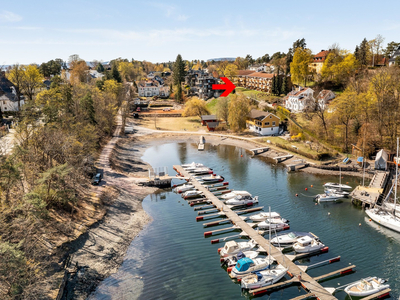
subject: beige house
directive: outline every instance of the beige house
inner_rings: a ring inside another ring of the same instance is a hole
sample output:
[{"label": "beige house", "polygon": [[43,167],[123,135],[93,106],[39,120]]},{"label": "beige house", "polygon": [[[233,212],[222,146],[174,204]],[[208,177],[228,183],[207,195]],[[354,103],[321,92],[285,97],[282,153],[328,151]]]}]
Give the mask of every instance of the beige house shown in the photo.
[{"label": "beige house", "polygon": [[309,66],[310,69],[315,71],[317,74],[321,74],[323,65],[330,51],[328,50],[320,50],[322,51],[315,55],[314,54],[313,61]]},{"label": "beige house", "polygon": [[249,130],[262,135],[279,135],[279,128],[280,118],[273,114],[269,112],[260,111],[255,109],[251,109],[249,116],[247,121],[246,119],[246,126]]},{"label": "beige house", "polygon": [[235,85],[239,87],[243,87],[248,89],[266,92],[271,94],[272,84],[272,79],[274,75],[262,72],[255,72],[251,70],[239,70],[237,76],[235,76],[233,80]]}]

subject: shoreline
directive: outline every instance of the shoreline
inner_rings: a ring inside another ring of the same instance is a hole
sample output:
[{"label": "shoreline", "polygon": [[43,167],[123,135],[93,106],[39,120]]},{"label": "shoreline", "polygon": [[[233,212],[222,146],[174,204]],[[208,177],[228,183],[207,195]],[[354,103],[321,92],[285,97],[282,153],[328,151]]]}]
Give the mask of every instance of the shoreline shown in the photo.
[{"label": "shoreline", "polygon": [[[149,164],[141,159],[145,151],[151,147],[162,144],[169,143],[189,142],[197,143],[199,135],[191,135],[180,133],[171,133],[142,130],[137,127],[138,131],[118,140],[113,148],[109,162],[110,168],[105,174],[102,185],[104,193],[102,200],[106,209],[105,215],[86,232],[74,242],[64,245],[63,249],[72,254],[69,270],[70,274],[61,299],[85,299],[90,296],[104,279],[117,272],[125,257],[128,248],[135,238],[152,219],[144,210],[142,204],[143,199],[158,190],[157,188],[145,187],[137,185],[148,173]],[[235,146],[247,150],[259,147],[258,143],[234,138],[206,135],[206,142],[216,146],[221,144]],[[309,174],[324,175],[339,175],[339,171],[326,170],[310,167],[298,170]],[[259,155],[275,164],[271,158],[287,151],[278,151],[272,149]],[[362,177],[362,172],[342,172],[343,175]],[[286,166],[299,157],[295,157],[280,163]]]}]

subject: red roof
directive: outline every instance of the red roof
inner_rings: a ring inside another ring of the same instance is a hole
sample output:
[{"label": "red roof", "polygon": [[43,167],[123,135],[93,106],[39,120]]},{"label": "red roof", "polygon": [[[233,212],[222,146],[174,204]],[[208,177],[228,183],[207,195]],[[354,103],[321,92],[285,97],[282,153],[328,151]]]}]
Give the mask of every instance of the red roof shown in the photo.
[{"label": "red roof", "polygon": [[322,50],[322,51],[315,55],[314,56],[313,60],[314,64],[316,62],[321,62],[323,63],[328,55],[330,51],[326,50]]},{"label": "red roof", "polygon": [[250,75],[249,76],[249,77],[253,77],[268,78],[272,79],[274,76],[274,74],[271,74],[259,72],[255,72]]},{"label": "red roof", "polygon": [[250,74],[255,73],[255,71],[251,70],[238,70],[238,76],[246,76]]}]

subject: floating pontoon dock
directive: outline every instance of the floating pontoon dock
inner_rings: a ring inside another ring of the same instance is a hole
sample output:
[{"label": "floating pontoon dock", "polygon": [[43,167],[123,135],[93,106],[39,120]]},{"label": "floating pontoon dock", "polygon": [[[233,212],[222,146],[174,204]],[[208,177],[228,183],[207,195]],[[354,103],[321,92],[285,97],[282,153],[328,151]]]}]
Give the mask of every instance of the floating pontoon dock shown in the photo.
[{"label": "floating pontoon dock", "polygon": [[385,188],[388,181],[389,175],[391,173],[384,171],[376,171],[368,187],[364,186],[358,186],[348,195],[352,198],[352,202],[359,201],[361,202],[363,207],[367,204],[370,208],[374,207]]},{"label": "floating pontoon dock", "polygon": [[[321,300],[332,300],[337,298],[332,295],[315,280],[312,277],[305,273],[295,264],[284,255],[279,250],[269,243],[270,242],[260,235],[248,224],[239,216],[213,194],[204,186],[194,179],[191,182],[197,190],[202,191],[204,196],[213,203],[218,210],[225,213],[227,219],[224,221],[229,221],[240,228],[243,231],[260,246],[265,249],[269,249],[271,246],[271,255],[275,258],[278,263],[288,268],[288,272],[293,276],[292,280],[300,275],[301,275],[301,285],[306,291],[311,293]],[[190,177],[188,173],[180,166],[175,165],[174,168],[179,174],[185,177]],[[272,286],[260,288],[258,292],[266,291]],[[203,224],[206,226],[210,226],[210,224],[219,224],[220,221]]]}]

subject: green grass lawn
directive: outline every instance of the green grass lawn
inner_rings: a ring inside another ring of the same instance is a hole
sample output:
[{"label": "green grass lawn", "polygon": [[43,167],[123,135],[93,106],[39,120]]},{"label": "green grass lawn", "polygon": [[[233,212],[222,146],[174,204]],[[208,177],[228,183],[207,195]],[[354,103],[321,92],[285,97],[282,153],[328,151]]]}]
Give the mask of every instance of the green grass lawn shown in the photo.
[{"label": "green grass lawn", "polygon": [[216,113],[216,105],[218,101],[221,98],[215,98],[208,100],[206,105],[210,112],[210,113],[215,115]]}]

